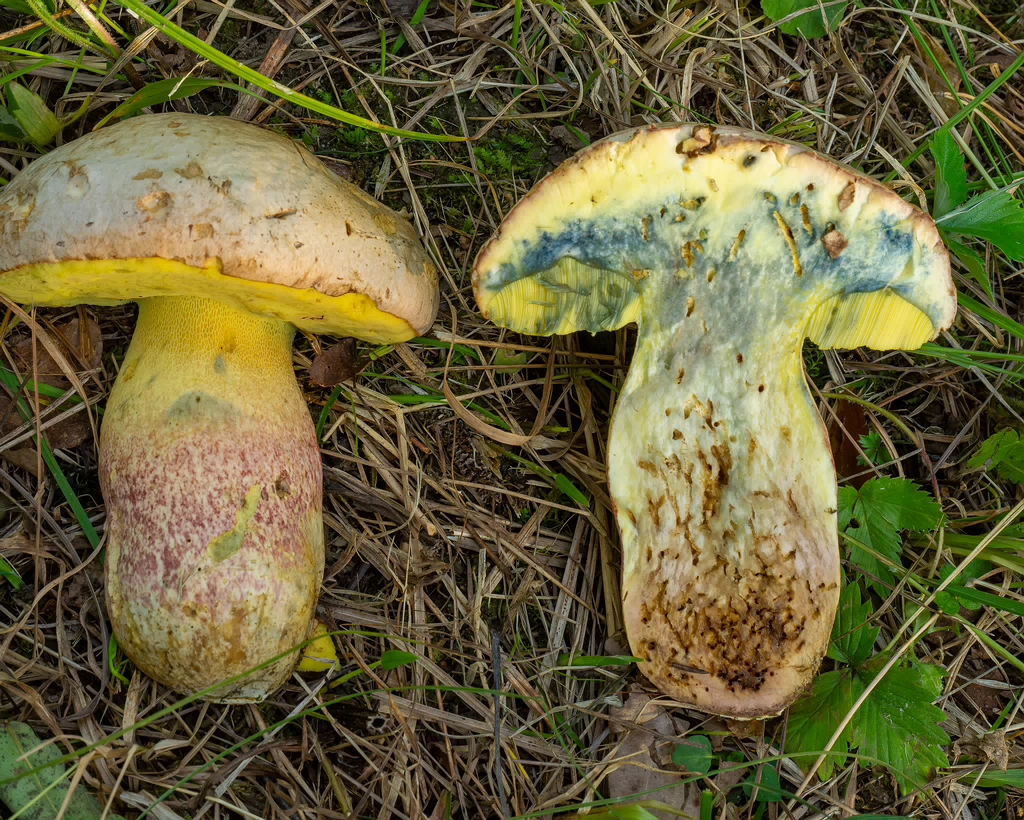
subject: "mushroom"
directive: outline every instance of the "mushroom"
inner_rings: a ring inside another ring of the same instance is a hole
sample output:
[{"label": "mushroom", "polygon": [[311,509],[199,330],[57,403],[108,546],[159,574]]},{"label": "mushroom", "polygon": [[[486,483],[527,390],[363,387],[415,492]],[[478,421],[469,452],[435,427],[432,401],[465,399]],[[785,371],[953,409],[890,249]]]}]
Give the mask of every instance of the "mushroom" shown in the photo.
[{"label": "mushroom", "polygon": [[300,653],[267,663],[308,638],[323,572],[322,467],[314,425],[292,369],[294,331],[352,336],[376,343],[403,342],[430,327],[438,306],[437,273],[409,224],[356,187],[337,178],[304,147],[280,135],[232,119],[173,114],[141,116],[89,134],[43,156],[0,191],[0,292],[14,302],[34,306],[139,304],[138,323],[106,406],[100,436],[99,479],[106,506],[106,583],[109,614],[119,645],[144,673],[180,692],[193,693],[255,670],[210,696],[224,702],[259,701],[288,679]]},{"label": "mushroom", "polygon": [[608,444],[608,480],[622,542],[624,619],[629,643],[643,673],[664,693],[708,712],[744,719],[780,713],[812,679],[827,648],[839,596],[836,482],[827,436],[805,382],[800,351],[805,337],[823,348],[915,349],[952,323],[956,307],[947,254],[929,217],[880,184],[800,145],[732,128],[674,124],[627,131],[593,144],[555,170],[516,205],[476,260],[472,279],[479,307],[496,324],[530,335],[611,330],[636,321],[637,341],[629,372],[617,399]]}]

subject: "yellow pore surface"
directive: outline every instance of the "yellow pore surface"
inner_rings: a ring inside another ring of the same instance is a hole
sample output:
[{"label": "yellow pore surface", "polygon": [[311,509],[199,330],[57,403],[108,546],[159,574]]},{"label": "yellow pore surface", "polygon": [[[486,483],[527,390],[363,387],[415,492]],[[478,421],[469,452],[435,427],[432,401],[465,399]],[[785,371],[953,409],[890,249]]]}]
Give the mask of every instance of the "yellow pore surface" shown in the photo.
[{"label": "yellow pore surface", "polygon": [[153,297],[169,296],[210,298],[263,317],[281,320],[308,332],[353,337],[376,343],[393,343],[405,341],[417,335],[407,321],[380,310],[371,298],[359,293],[328,296],[311,289],[298,289],[276,284],[249,281],[223,275],[219,259],[210,259],[203,268],[160,258],[132,258],[125,259],[83,260],[25,265],[0,274],[0,292],[19,304],[43,306],[70,306],[79,304],[112,305]]},{"label": "yellow pore surface", "polygon": [[915,350],[935,337],[936,329],[927,315],[892,290],[885,289],[873,292],[834,295],[819,305],[809,319],[805,331],[807,337],[821,349],[853,349],[861,346],[879,350]]}]

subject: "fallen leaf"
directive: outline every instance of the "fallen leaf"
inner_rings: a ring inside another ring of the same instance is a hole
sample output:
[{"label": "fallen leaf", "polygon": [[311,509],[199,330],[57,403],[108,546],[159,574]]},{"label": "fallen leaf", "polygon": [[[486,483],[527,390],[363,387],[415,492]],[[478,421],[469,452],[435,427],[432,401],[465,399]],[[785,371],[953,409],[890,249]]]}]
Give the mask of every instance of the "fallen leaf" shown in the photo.
[{"label": "fallen leaf", "polygon": [[[669,712],[641,692],[633,692],[622,707],[610,712],[619,742],[605,762],[617,766],[607,777],[608,796],[612,798],[626,798],[635,796],[639,799],[656,800],[672,808],[684,811],[693,817],[698,817],[700,810],[700,791],[695,783],[681,783],[682,774],[671,761],[673,751],[678,743],[679,729]],[[651,813],[660,820],[668,820],[676,815],[651,809]]]},{"label": "fallen leaf", "polygon": [[[52,335],[60,350],[72,365],[84,365],[86,370],[100,367],[103,351],[102,333],[98,324],[90,320],[86,320],[86,334],[81,334],[81,322],[76,318],[56,327]],[[43,381],[54,386],[69,386],[62,370],[50,355],[37,340],[34,345],[31,336],[26,336],[18,341],[11,351],[16,364],[22,374],[31,377],[34,373]],[[63,385],[50,380],[54,377],[64,379]],[[33,345],[35,349],[35,367],[33,370]]]},{"label": "fallen leaf", "polygon": [[[961,77],[956,65],[949,56],[943,43],[922,28],[918,30],[921,38],[914,41],[923,66],[923,71],[927,84],[941,107],[948,117],[960,111],[961,105],[954,95],[960,90]],[[921,41],[926,44],[952,86],[952,90],[935,67],[931,58],[922,46]]]},{"label": "fallen leaf", "polygon": [[355,339],[345,338],[314,358],[309,369],[309,378],[316,384],[323,387],[332,387],[346,381],[352,381],[365,367],[368,363],[368,359],[359,355],[356,346]]},{"label": "fallen leaf", "polygon": [[1009,747],[1006,739],[1005,730],[996,730],[977,736],[966,736],[955,742],[952,750],[956,756],[965,755],[975,758],[981,762],[995,766],[1002,771],[1007,771],[1009,764]]},{"label": "fallen leaf", "polygon": [[834,414],[828,426],[829,437],[834,459],[837,477],[849,479],[851,486],[859,489],[871,476],[858,460],[859,451],[856,445],[869,430],[865,413],[861,406],[844,400],[837,400],[834,407]]},{"label": "fallen leaf", "polygon": [[472,435],[471,440],[472,445],[475,452],[480,458],[482,462],[499,481],[503,478],[501,467],[501,453],[497,450],[488,442],[480,436]]},{"label": "fallen leaf", "polygon": [[[0,455],[8,463],[27,472],[37,479],[41,476],[39,470],[40,464],[38,454],[34,449],[30,448],[6,449]],[[43,469],[45,472],[45,465]]]}]

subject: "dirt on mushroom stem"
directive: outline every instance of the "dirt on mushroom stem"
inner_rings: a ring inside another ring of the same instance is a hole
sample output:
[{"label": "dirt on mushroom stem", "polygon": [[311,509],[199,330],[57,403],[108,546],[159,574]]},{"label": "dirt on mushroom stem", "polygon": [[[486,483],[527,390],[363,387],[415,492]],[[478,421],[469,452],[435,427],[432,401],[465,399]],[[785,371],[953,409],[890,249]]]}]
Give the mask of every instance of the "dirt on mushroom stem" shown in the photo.
[{"label": "dirt on mushroom stem", "polygon": [[[105,412],[100,445],[100,479],[108,511],[106,568],[108,609],[119,644],[142,671],[181,692],[195,692],[241,674],[296,646],[307,637],[324,569],[324,547],[321,517],[322,469],[313,424],[290,365],[294,327],[278,320],[260,318],[215,301],[189,297],[142,299],[138,324]],[[299,659],[295,653],[214,694],[212,700],[256,701],[281,685]]]}]

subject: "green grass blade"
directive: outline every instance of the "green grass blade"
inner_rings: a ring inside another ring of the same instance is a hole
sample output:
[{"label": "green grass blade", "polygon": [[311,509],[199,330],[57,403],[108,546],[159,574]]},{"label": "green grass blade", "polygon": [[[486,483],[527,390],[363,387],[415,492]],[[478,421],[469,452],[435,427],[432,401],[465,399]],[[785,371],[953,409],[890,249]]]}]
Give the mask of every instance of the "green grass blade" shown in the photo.
[{"label": "green grass blade", "polygon": [[967,295],[958,293],[958,304],[970,310],[981,318],[986,320],[1020,340],[1024,341],[1024,325],[1013,320],[1004,314],[989,307]]}]

